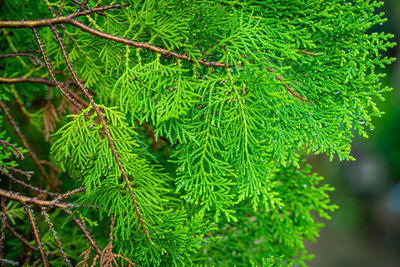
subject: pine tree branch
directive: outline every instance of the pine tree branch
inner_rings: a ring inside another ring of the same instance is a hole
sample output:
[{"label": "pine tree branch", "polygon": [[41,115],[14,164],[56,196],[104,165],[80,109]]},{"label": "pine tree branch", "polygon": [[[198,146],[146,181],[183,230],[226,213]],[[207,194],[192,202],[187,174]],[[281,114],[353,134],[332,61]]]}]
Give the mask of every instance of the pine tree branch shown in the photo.
[{"label": "pine tree branch", "polygon": [[62,51],[62,53],[69,70],[78,86],[89,101],[93,108],[97,114],[103,126],[105,134],[106,135],[113,155],[121,171],[125,181],[128,187],[130,195],[132,199],[135,209],[136,214],[140,225],[148,240],[155,246],[151,239],[148,231],[146,228],[141,216],[135,195],[126,172],[120,160],[120,158],[115,148],[114,144],[104,117],[102,113],[93,99],[93,98],[86,88],[83,85],[79,79],[70,61],[65,47],[60,36],[58,31],[54,25],[50,25],[53,32]]}]

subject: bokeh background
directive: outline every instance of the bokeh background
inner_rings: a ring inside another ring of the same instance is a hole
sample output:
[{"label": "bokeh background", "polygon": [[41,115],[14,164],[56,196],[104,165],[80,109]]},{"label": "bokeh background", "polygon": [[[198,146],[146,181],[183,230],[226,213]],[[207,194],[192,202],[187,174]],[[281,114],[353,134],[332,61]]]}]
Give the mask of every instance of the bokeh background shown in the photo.
[{"label": "bokeh background", "polygon": [[326,182],[337,188],[331,195],[333,202],[341,207],[333,214],[332,219],[321,232],[317,243],[308,243],[309,252],[315,254],[315,258],[308,263],[312,267],[373,267],[400,267],[400,59],[400,0],[384,0],[385,5],[381,8],[388,19],[386,23],[373,29],[376,32],[382,32],[393,33],[398,46],[388,51],[387,55],[398,59],[393,65],[386,69],[387,76],[384,83],[394,89],[386,95],[386,101],[378,106],[386,113],[381,117],[374,120],[375,129],[371,131],[369,139],[358,137],[354,140],[352,154],[357,161],[349,162],[329,161],[326,156],[312,156],[310,159],[315,171],[326,178]]}]

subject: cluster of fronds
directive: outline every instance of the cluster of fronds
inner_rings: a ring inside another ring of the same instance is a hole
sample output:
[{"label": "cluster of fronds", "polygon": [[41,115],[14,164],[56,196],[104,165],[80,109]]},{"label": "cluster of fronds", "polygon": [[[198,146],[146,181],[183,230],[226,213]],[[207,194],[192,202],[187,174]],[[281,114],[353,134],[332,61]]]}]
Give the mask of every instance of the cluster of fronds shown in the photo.
[{"label": "cluster of fronds", "polygon": [[[304,240],[315,240],[322,225],[315,216],[329,220],[329,213],[337,208],[329,202],[329,186],[320,184],[322,178],[310,173],[309,165],[304,166],[303,156],[311,152],[327,154],[330,159],[351,160],[351,141],[355,133],[367,137],[368,129],[373,129],[372,118],[381,115],[376,103],[390,89],[380,84],[381,69],[394,60],[382,56],[382,52],[394,45],[389,34],[372,32],[386,20],[377,10],[382,2],[362,0],[304,1],[300,0],[236,1],[188,1],[182,0],[108,1],[21,0],[0,3],[0,70],[0,107],[11,126],[0,133],[0,168],[2,180],[0,195],[2,200],[0,264],[89,265],[170,266],[184,265],[249,266],[278,266],[305,265],[311,257],[304,245]],[[32,160],[20,161],[27,153]]]}]

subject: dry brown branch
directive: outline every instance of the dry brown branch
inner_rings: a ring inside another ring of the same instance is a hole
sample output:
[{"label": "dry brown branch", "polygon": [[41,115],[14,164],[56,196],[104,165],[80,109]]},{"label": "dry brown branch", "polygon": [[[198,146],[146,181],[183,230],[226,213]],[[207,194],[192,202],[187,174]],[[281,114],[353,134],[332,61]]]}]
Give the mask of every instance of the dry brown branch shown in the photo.
[{"label": "dry brown branch", "polygon": [[6,116],[9,122],[12,126],[20,140],[21,140],[22,144],[28,151],[28,153],[46,181],[54,188],[57,189],[57,187],[53,180],[51,180],[35,153],[31,148],[29,144],[26,140],[19,127],[17,123],[13,118],[6,107],[2,101],[0,101],[0,108],[2,109]]},{"label": "dry brown branch", "polygon": [[9,148],[11,148],[11,151],[15,154],[17,158],[20,157],[22,159],[24,159],[24,157],[21,151],[21,149],[16,147],[12,144],[4,140],[0,140],[0,143],[6,151],[9,151]]},{"label": "dry brown branch", "polygon": [[[227,68],[227,64],[220,62],[213,62],[200,59],[193,59],[186,55],[148,44],[149,43],[140,42],[128,39],[99,31],[84,24],[74,19],[74,18],[108,10],[110,9],[121,8],[121,5],[117,4],[101,7],[97,7],[84,11],[78,11],[66,16],[60,16],[49,19],[24,21],[0,21],[0,28],[33,28],[45,26],[53,26],[59,24],[64,24],[68,23],[77,27],[84,31],[102,38],[135,47],[140,48],[147,49],[154,52],[184,60],[210,67],[218,67]],[[127,3],[123,6],[129,5]]]},{"label": "dry brown branch", "polygon": [[38,206],[49,207],[53,207],[60,208],[64,210],[65,210],[73,206],[72,204],[65,203],[53,201],[47,201],[29,197],[12,192],[4,190],[5,189],[0,189],[0,196],[20,202],[22,204],[26,203],[27,204],[33,204]]},{"label": "dry brown branch", "polygon": [[8,170],[12,172],[18,173],[22,175],[26,176],[27,179],[30,180],[31,176],[34,172],[32,171],[28,171],[26,172],[19,169],[15,168],[11,166],[4,165],[0,165],[0,168],[3,168]]},{"label": "dry brown branch", "polygon": [[[8,231],[9,231],[18,239],[25,245],[28,247],[29,247],[29,249],[39,252],[39,249],[36,247],[31,245],[29,241],[28,241],[21,235],[10,225],[6,222],[5,225]],[[61,254],[53,252],[46,252],[47,256],[48,255],[62,256]]]},{"label": "dry brown branch", "polygon": [[60,194],[56,193],[55,193],[44,190],[41,189],[25,183],[24,182],[17,179],[10,174],[6,172],[2,169],[0,167],[0,174],[1,174],[8,177],[11,181],[31,190],[38,193],[53,196],[57,196]]},{"label": "dry brown branch", "polygon": [[51,86],[55,86],[55,82],[51,81],[47,79],[42,78],[30,77],[25,78],[23,77],[12,78],[0,77],[0,83],[6,83],[10,84],[19,83],[39,83]]},{"label": "dry brown branch", "polygon": [[43,242],[42,242],[38,227],[32,211],[29,205],[22,203],[26,211],[30,222],[32,226],[33,233],[35,237],[37,243],[39,247],[41,258],[42,263],[44,267],[48,267],[48,263],[45,251]]},{"label": "dry brown branch", "polygon": [[56,232],[44,207],[41,207],[42,212],[44,216],[46,222],[49,227],[50,230],[59,249],[59,251],[62,255],[64,260],[67,264],[70,267],[72,267],[72,265],[67,256],[63,250],[61,243],[58,238]]},{"label": "dry brown branch", "polygon": [[77,103],[75,99],[71,97],[71,95],[63,89],[63,88],[56,78],[49,58],[46,55],[43,44],[37,31],[36,28],[32,28],[33,31],[37,42],[39,46],[41,53],[47,69],[56,87],[62,94],[65,97],[80,110],[82,110],[82,108],[79,103]]},{"label": "dry brown branch", "polygon": [[4,255],[4,246],[5,234],[4,229],[5,231],[6,217],[6,211],[5,198],[1,198],[1,206],[2,210],[1,215],[1,222],[2,224],[1,229],[0,246],[0,257],[1,259]]}]

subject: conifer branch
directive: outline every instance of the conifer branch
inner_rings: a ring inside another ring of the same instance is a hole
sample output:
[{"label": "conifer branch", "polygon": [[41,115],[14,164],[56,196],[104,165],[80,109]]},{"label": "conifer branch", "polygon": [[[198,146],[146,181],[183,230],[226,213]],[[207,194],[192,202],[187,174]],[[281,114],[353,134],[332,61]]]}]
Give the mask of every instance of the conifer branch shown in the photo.
[{"label": "conifer branch", "polygon": [[113,155],[121,171],[126,184],[128,186],[129,192],[133,202],[138,219],[140,225],[142,229],[150,243],[154,245],[151,239],[148,231],[146,228],[141,216],[137,202],[133,190],[126,172],[120,160],[120,158],[116,150],[105,119],[102,113],[93,99],[93,98],[86,88],[82,84],[73,68],[68,56],[66,49],[63,43],[58,31],[54,25],[50,25],[53,32],[62,51],[62,53],[69,70],[78,86],[89,101],[93,108],[97,114],[103,126],[104,132],[107,138]]},{"label": "conifer branch", "polygon": [[38,227],[37,223],[34,217],[33,212],[30,207],[26,203],[22,203],[26,211],[30,222],[32,226],[33,233],[34,235],[40,251],[41,259],[43,266],[46,267],[48,266],[48,263],[46,255],[44,248],[44,245],[41,238]]},{"label": "conifer branch", "polygon": [[113,4],[101,7],[95,7],[87,10],[75,12],[69,15],[63,16],[58,16],[51,18],[46,19],[30,20],[14,21],[10,21],[0,20],[0,28],[33,28],[58,24],[64,23],[68,23],[68,21],[76,17],[85,16],[93,13],[105,11],[111,9],[115,9],[123,7],[129,5],[129,3],[125,3],[127,4],[121,6],[120,4]]}]

